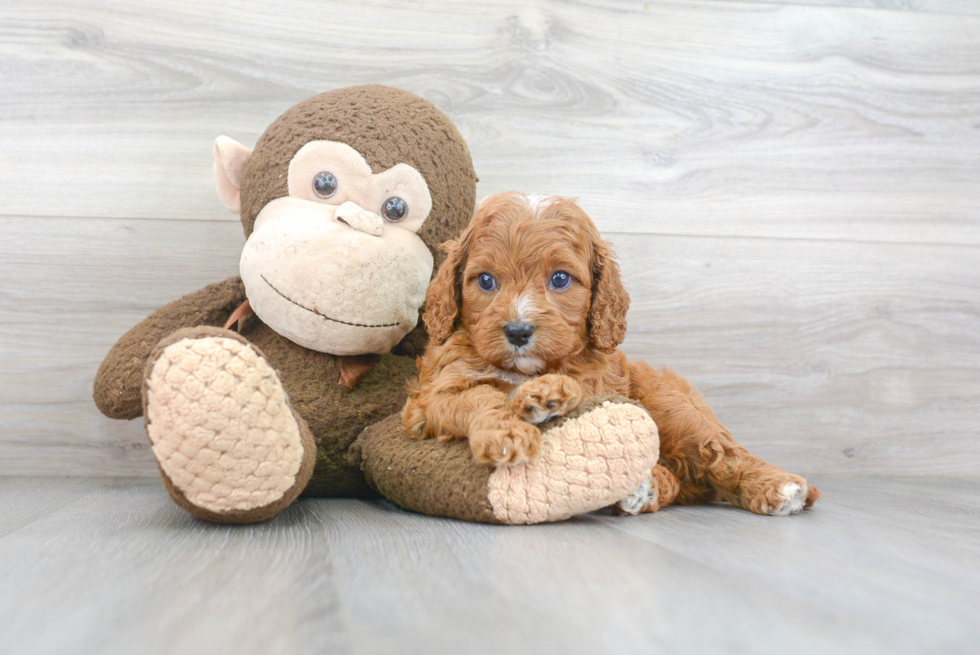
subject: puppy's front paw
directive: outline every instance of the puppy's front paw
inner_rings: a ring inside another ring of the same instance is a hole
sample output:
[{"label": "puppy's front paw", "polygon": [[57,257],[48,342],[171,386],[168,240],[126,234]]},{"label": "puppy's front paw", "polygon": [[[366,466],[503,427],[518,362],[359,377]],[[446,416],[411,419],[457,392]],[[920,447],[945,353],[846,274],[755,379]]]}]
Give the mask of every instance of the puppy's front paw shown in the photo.
[{"label": "puppy's front paw", "polygon": [[526,381],[519,386],[511,403],[511,409],[528,423],[539,424],[557,416],[562,416],[573,410],[582,402],[584,395],[581,385],[574,379],[565,375],[555,374],[546,374]]},{"label": "puppy's front paw", "polygon": [[534,458],[538,453],[541,443],[541,433],[539,429],[506,412],[496,412],[481,420],[468,437],[471,449],[476,460],[481,462],[497,464],[518,464]]}]

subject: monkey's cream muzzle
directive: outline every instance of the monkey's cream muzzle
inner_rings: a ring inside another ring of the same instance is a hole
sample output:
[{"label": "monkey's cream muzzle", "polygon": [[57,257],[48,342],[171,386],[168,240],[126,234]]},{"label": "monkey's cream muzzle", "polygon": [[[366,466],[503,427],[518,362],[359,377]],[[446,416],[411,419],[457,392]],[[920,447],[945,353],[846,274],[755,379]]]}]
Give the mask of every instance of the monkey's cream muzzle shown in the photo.
[{"label": "monkey's cream muzzle", "polygon": [[240,271],[251,307],[258,317],[276,332],[307,348],[336,355],[383,354],[395,346],[416,324],[433,268],[433,256],[417,233],[385,223],[381,217],[349,200],[338,206],[287,196],[269,202],[259,214],[240,259]]}]

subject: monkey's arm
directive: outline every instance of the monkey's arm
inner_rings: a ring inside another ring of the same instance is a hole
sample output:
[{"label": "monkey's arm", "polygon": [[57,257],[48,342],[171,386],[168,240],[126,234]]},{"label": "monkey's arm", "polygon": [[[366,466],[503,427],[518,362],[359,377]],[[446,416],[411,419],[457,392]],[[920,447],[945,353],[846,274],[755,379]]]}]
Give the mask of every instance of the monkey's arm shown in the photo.
[{"label": "monkey's arm", "polygon": [[162,307],[126,333],[110,351],[101,365],[94,382],[94,399],[101,412],[110,418],[131,419],[139,417],[142,413],[141,391],[146,361],[154,348],[161,339],[179,328],[205,325],[222,327],[233,311],[246,300],[244,287],[240,278],[236,276],[225,281],[210,285]]}]

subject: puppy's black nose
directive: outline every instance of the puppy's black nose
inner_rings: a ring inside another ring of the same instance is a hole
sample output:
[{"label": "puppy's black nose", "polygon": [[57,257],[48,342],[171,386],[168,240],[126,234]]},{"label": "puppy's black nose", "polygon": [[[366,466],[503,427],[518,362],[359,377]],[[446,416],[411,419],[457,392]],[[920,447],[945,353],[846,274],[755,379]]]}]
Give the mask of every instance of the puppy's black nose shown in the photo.
[{"label": "puppy's black nose", "polygon": [[524,323],[512,323],[506,325],[502,330],[510,343],[516,346],[522,346],[527,344],[535,330],[534,326]]}]

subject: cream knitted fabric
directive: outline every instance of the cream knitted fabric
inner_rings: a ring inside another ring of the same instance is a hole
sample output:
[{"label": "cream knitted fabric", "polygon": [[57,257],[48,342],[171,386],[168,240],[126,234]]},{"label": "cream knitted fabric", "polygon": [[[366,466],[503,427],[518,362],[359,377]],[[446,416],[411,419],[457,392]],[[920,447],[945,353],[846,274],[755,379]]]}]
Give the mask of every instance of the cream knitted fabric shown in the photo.
[{"label": "cream knitted fabric", "polygon": [[533,523],[563,520],[595,508],[614,504],[635,492],[648,478],[659,457],[659,439],[656,425],[645,409],[632,404],[607,401],[596,408],[574,419],[546,431],[539,456],[526,464],[498,467],[489,478],[489,500],[496,518],[506,523]]},{"label": "cream knitted fabric", "polygon": [[193,504],[214,512],[248,510],[275,502],[294,484],[304,457],[299,426],[287,404],[285,393],[275,371],[247,344],[230,338],[210,337],[180,340],[166,347],[154,365],[147,382],[147,430],[154,454],[167,477]]}]

